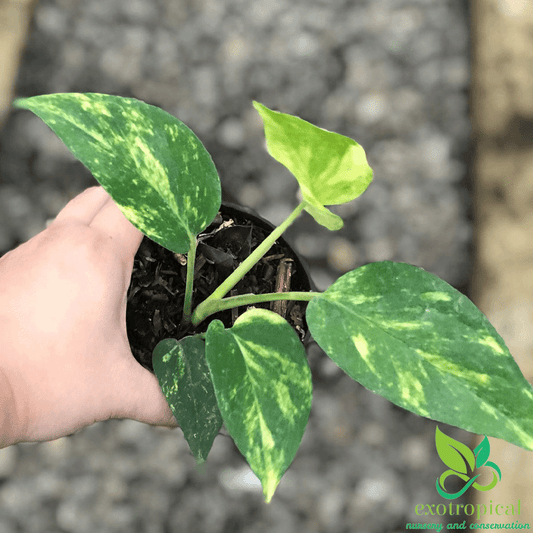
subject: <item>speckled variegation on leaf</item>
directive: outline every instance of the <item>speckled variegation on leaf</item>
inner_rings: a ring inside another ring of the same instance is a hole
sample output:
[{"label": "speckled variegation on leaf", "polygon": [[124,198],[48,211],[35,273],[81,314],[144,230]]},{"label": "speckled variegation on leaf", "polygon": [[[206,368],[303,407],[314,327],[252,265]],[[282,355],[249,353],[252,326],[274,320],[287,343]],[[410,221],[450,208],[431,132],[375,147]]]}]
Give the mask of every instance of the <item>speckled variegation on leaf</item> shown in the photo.
[{"label": "speckled variegation on leaf", "polygon": [[[437,277],[410,264],[388,262],[372,263],[344,275],[323,293],[291,292],[224,297],[261,258],[304,208],[321,224],[333,230],[342,227],[342,220],[325,206],[346,203],[364,192],[373,178],[364,150],[354,140],[315,126],[295,116],[275,112],[254,101],[254,105],[264,121],[268,152],[297,177],[304,200],[194,311],[191,306],[195,273],[196,237],[213,219],[220,205],[220,183],[212,159],[193,132],[171,115],[137,100],[98,94],[57,94],[19,100],[14,105],[33,111],[55,131],[79,160],[89,168],[131,222],[154,241],[171,250],[188,254],[183,323],[196,326],[216,311],[280,299],[308,301],[306,320],[316,341],[347,375],[406,410],[474,432],[497,437],[531,450],[533,446],[533,389],[523,376],[500,336],[471,301]],[[287,321],[270,310],[254,309],[243,313],[229,330],[218,319],[210,323],[206,334],[160,341],[153,353],[154,368],[162,389],[198,461],[206,458],[222,419],[231,436],[262,483],[265,500],[270,501],[281,478],[296,454],[308,420],[312,396],[311,375],[303,346]]]},{"label": "speckled variegation on leaf", "polygon": [[486,318],[470,300],[436,276],[409,264],[384,261],[366,265],[342,276],[321,295],[310,302],[306,317],[313,337],[329,356],[353,379],[396,404],[417,414],[457,426],[475,433],[498,437],[528,449],[533,449],[533,389],[523,376],[500,336]]},{"label": "speckled variegation on leaf", "polygon": [[157,243],[175,252],[184,253],[189,250],[191,240],[209,224],[217,214],[221,200],[221,188],[217,172],[211,157],[195,134],[178,119],[159,108],[131,98],[92,93],[64,93],[38,96],[15,101],[14,105],[34,112],[53,130],[69,149],[89,170],[110,195],[131,223]]},{"label": "speckled variegation on leaf", "polygon": [[206,339],[206,358],[211,373],[219,407],[227,429],[254,472],[262,483],[265,500],[269,502],[283,474],[292,461],[300,444],[308,420],[312,397],[311,373],[307,362],[305,350],[291,326],[277,314],[263,309],[252,309],[239,317],[232,328],[224,329],[223,323],[217,320],[210,323]]},{"label": "speckled variegation on leaf", "polygon": [[161,388],[190,448],[198,463],[205,461],[212,446],[215,437],[218,433],[222,425],[222,419],[217,403],[209,371],[205,359],[205,342],[197,337],[189,336],[178,341],[172,338],[164,339],[158,343],[153,352],[153,367]]},{"label": "speckled variegation on leaf", "polygon": [[274,158],[288,168],[298,181],[305,203],[305,209],[314,217],[317,222],[331,230],[339,230],[343,225],[342,219],[324,206],[329,205],[344,204],[356,198],[364,192],[372,180],[373,172],[367,161],[364,149],[353,139],[318,127],[296,116],[271,110],[262,104],[255,102],[253,104],[263,120],[268,152]]}]

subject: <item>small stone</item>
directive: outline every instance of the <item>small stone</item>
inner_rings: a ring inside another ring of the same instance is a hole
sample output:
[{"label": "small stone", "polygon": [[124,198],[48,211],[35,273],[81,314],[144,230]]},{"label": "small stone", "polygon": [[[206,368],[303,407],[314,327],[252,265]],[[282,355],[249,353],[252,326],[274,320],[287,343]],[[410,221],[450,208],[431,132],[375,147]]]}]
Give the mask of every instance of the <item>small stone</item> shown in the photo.
[{"label": "small stone", "polygon": [[306,10],[302,13],[302,17],[304,21],[305,26],[309,27],[312,29],[322,31],[327,31],[327,29],[332,22],[334,16],[334,12],[330,9],[325,7],[319,7],[308,5],[310,6],[306,6]]},{"label": "small stone", "polygon": [[87,532],[93,530],[94,523],[89,513],[93,513],[86,504],[79,503],[78,501],[71,499],[65,499],[60,504],[56,512],[56,517],[57,525],[63,530],[69,533]]},{"label": "small stone", "polygon": [[35,490],[43,499],[60,498],[64,495],[65,491],[69,491],[69,484],[57,469],[45,469],[34,477],[34,482],[33,486]]},{"label": "small stone", "polygon": [[2,515],[9,515],[17,517],[29,512],[29,510],[34,510],[38,504],[35,500],[33,489],[33,483],[30,484],[29,480],[17,478],[2,485],[0,489],[0,498]]},{"label": "small stone", "polygon": [[332,488],[324,493],[318,503],[318,507],[317,511],[322,525],[325,531],[338,531],[342,519],[342,515],[345,502],[344,492],[339,489]]},{"label": "small stone", "polygon": [[369,422],[363,426],[359,434],[359,438],[364,442],[368,444],[373,447],[382,446],[386,441],[387,437],[387,433],[383,425],[376,422]]},{"label": "small stone", "polygon": [[63,460],[69,452],[72,447],[72,442],[70,437],[63,437],[51,441],[42,443],[40,446],[40,451],[47,460],[51,462],[59,462]]},{"label": "small stone", "polygon": [[333,277],[323,270],[321,269],[311,269],[311,277],[316,286],[319,291],[324,291],[335,281]]},{"label": "small stone", "polygon": [[312,259],[324,258],[327,254],[327,239],[317,235],[305,233],[301,233],[296,236],[294,244],[297,252],[307,258]]},{"label": "small stone", "polygon": [[206,105],[214,105],[218,98],[218,90],[215,70],[210,67],[203,67],[196,69],[193,73],[192,80],[194,84],[195,91],[194,92],[196,101],[201,104]]},{"label": "small stone", "polygon": [[447,83],[457,89],[461,89],[469,84],[470,74],[468,63],[466,59],[461,56],[457,56],[449,59],[445,62],[443,76]]},{"label": "small stone", "polygon": [[248,62],[250,54],[249,48],[249,44],[243,37],[236,35],[230,37],[222,43],[221,49],[223,57],[225,63],[234,64],[238,64]]},{"label": "small stone", "polygon": [[260,216],[261,216],[276,226],[282,223],[290,214],[294,207],[287,203],[281,201],[275,204],[271,204],[266,206],[259,211]]},{"label": "small stone", "polygon": [[68,16],[68,12],[64,11],[52,6],[40,6],[35,12],[35,20],[37,28],[44,33],[47,34],[57,40],[59,40],[64,36],[67,29]]},{"label": "small stone", "polygon": [[105,494],[106,498],[108,498],[112,501],[116,502],[124,500],[128,494],[128,486],[124,479],[114,473],[110,475],[106,476],[103,482],[103,490]]},{"label": "small stone", "polygon": [[90,0],[82,4],[83,10],[82,16],[85,18],[90,18],[94,17],[95,19],[103,21],[104,20],[114,20],[117,10],[117,3],[112,1],[106,0]]},{"label": "small stone", "polygon": [[261,492],[261,482],[249,467],[248,466],[238,469],[228,469],[222,472],[219,477],[219,482],[228,490],[234,492]]},{"label": "small stone", "polygon": [[378,93],[370,93],[360,100],[356,107],[357,118],[364,123],[369,125],[377,122],[386,116],[390,111],[385,95]]},{"label": "small stone", "polygon": [[270,0],[267,2],[260,2],[258,1],[250,3],[250,20],[253,20],[254,26],[259,28],[268,26],[272,22],[279,17],[279,13],[284,7],[284,2],[281,0]]},{"label": "small stone", "polygon": [[148,24],[157,21],[158,15],[158,9],[156,3],[145,0],[122,0],[120,7],[120,15],[124,16],[129,22]]},{"label": "small stone", "polygon": [[235,118],[229,118],[223,122],[218,131],[220,142],[229,148],[238,149],[242,147],[244,143],[244,129],[241,121]]},{"label": "small stone", "polygon": [[[436,167],[441,167],[446,164],[450,157],[451,147],[451,142],[448,137],[435,132],[427,132],[421,138],[418,144],[418,152],[423,159],[427,166],[427,170],[430,170]],[[434,172],[430,177],[438,176],[438,172]]]},{"label": "small stone", "polygon": [[392,488],[390,483],[387,479],[379,477],[367,477],[361,481],[356,491],[358,495],[373,503],[377,503],[385,501],[389,496]]},{"label": "small stone", "polygon": [[119,43],[105,50],[101,56],[100,67],[106,75],[123,83],[132,83],[141,77],[141,69],[143,56],[151,40],[151,36],[147,30],[141,26],[126,27],[120,36]]},{"label": "small stone", "polygon": [[136,443],[138,444],[145,439],[150,430],[149,426],[140,422],[133,420],[126,419],[119,422],[121,423],[117,425],[117,439],[124,444],[131,444]]},{"label": "small stone", "polygon": [[427,444],[421,439],[417,437],[412,437],[405,440],[402,445],[400,452],[400,456],[410,469],[423,470],[427,468],[430,458],[429,450]]},{"label": "small stone", "polygon": [[320,373],[326,378],[334,378],[338,377],[343,374],[343,370],[331,359],[329,357],[325,357],[321,360],[320,369]]},{"label": "small stone", "polygon": [[386,260],[391,260],[394,254],[394,248],[390,239],[386,237],[383,237],[378,239],[371,242],[366,243],[365,248],[366,255],[369,262],[376,262]]},{"label": "small stone", "polygon": [[339,272],[345,273],[354,269],[357,265],[360,258],[356,247],[349,241],[343,238],[333,238],[328,247],[328,262],[331,267]]},{"label": "small stone", "polygon": [[258,185],[254,183],[245,183],[242,187],[238,193],[239,200],[243,206],[247,206],[254,209],[259,205],[264,198],[264,193]]},{"label": "small stone", "polygon": [[293,38],[289,43],[288,48],[292,54],[298,57],[307,57],[307,58],[315,56],[320,48],[318,41],[312,34],[308,33],[303,33]]},{"label": "small stone", "polygon": [[433,60],[427,61],[418,66],[415,78],[417,80],[420,87],[427,91],[432,90],[438,86],[442,81],[442,72],[439,60]]},{"label": "small stone", "polygon": [[39,194],[38,199],[46,214],[55,217],[65,206],[68,203],[69,199],[64,193],[58,190],[49,188],[43,188],[42,192]]},{"label": "small stone", "polygon": [[26,195],[22,194],[18,187],[7,185],[0,190],[0,211],[7,216],[7,220],[10,221],[18,220],[26,217],[31,213],[33,209],[30,201]]}]

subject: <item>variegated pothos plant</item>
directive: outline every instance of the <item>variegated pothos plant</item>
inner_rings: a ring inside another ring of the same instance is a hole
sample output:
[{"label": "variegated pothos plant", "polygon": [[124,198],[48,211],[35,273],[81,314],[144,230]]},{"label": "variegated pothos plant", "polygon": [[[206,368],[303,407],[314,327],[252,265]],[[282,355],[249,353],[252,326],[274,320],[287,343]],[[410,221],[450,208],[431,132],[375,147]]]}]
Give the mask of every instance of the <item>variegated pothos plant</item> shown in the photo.
[{"label": "variegated pothos plant", "polygon": [[[533,389],[522,374],[499,334],[470,300],[435,275],[413,265],[388,261],[371,263],[344,274],[324,292],[294,292],[224,297],[265,253],[288,226],[304,210],[329,230],[340,230],[344,221],[325,206],[347,203],[367,190],[373,175],[362,147],[350,138],[317,127],[297,117],[271,110],[259,103],[253,102],[264,123],[268,153],[288,168],[298,181],[303,199],[295,209],[205,301],[192,310],[193,280],[197,235],[213,221],[221,204],[221,186],[214,163],[197,136],[172,114],[137,100],[105,94],[49,94],[15,101],[15,106],[34,111],[64,142],[74,155],[88,168],[133,225],[158,244],[174,252],[188,255],[184,320],[197,324],[220,310],[277,299],[309,301],[305,318],[315,340],[332,360],[353,379],[397,405],[419,415],[457,426],[472,432],[501,438],[524,448],[533,450]],[[265,501],[270,501],[281,478],[295,456],[308,421],[312,397],[311,375],[304,348],[290,324],[277,314],[263,309],[248,309],[230,329],[214,319],[204,334],[160,341],[153,353],[154,369],[164,393],[198,462],[204,461],[223,422],[263,486]]]}]

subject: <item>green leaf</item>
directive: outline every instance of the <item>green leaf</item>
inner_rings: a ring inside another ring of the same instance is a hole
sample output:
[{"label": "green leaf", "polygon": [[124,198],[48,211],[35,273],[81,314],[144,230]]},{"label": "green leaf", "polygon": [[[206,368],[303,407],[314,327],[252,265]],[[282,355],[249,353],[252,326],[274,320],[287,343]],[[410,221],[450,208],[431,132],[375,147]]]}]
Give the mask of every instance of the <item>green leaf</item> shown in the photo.
[{"label": "green leaf", "polygon": [[217,404],[214,390],[209,371],[205,358],[205,343],[197,337],[190,336],[179,340],[169,338],[159,342],[153,352],[153,365],[155,374],[158,379],[160,386],[192,452],[198,463],[204,462],[222,425],[222,418]]},{"label": "green leaf", "polygon": [[412,265],[385,261],[366,265],[344,275],[307,306],[306,318],[312,335],[328,356],[353,379],[394,403],[419,415],[460,427],[470,432],[497,437],[533,451],[533,389],[524,377],[501,338],[486,318],[471,301],[438,277]]},{"label": "green leaf", "polygon": [[364,149],[352,139],[318,127],[298,117],[270,110],[264,105],[254,101],[253,105],[263,119],[268,152],[274,158],[291,171],[298,181],[307,205],[306,210],[321,224],[332,230],[342,227],[342,220],[323,206],[347,203],[362,194],[371,182],[373,174],[367,161]]},{"label": "green leaf", "polygon": [[311,198],[307,198],[306,203],[305,210],[314,218],[316,222],[332,231],[338,230],[342,228],[344,224],[342,218],[335,214],[325,207],[316,202]]},{"label": "green leaf", "polygon": [[435,439],[437,452],[443,463],[458,473],[466,474],[473,471],[475,468],[475,458],[474,454],[470,448],[464,444],[444,434],[437,426]]},{"label": "green leaf", "polygon": [[476,468],[480,468],[482,466],[487,462],[490,455],[490,443],[486,435],[483,440],[478,444],[474,450],[476,457]]},{"label": "green leaf", "polygon": [[13,105],[33,111],[53,130],[69,149],[89,170],[110,195],[130,222],[147,236],[164,247],[178,253],[187,253],[192,238],[208,226],[217,213],[221,202],[221,188],[217,172],[211,157],[193,132],[179,120],[161,109],[135,99],[101,94],[64,93],[38,96],[14,101]]},{"label": "green leaf", "polygon": [[210,323],[206,338],[206,356],[221,413],[228,431],[262,484],[265,500],[270,501],[283,474],[292,461],[298,449],[308,420],[312,398],[311,374],[303,346],[291,326],[279,315],[265,309],[253,309],[241,315],[231,329],[224,329],[222,322],[215,320]]}]

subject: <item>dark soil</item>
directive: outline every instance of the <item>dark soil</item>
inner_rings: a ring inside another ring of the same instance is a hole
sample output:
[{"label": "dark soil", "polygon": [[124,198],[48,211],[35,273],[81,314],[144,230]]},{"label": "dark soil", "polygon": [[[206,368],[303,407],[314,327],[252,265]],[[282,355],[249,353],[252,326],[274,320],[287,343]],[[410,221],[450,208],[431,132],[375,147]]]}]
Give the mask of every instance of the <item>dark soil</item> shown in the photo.
[{"label": "dark soil", "polygon": [[[127,321],[127,331],[133,355],[139,363],[152,371],[152,351],[160,340],[170,337],[178,339],[206,331],[210,321],[214,319],[220,319],[227,328],[231,327],[239,315],[246,311],[245,307],[225,311],[212,315],[196,327],[181,325],[184,300],[187,257],[165,249],[145,236],[135,257],[131,281],[128,292]],[[233,206],[223,205],[216,218],[206,230],[199,235],[194,280],[193,309],[210,295],[272,230],[273,226],[260,217],[240,210]],[[311,283],[305,267],[292,249],[281,237],[267,253],[234,288],[227,296],[252,293],[259,294],[272,292],[311,291]],[[273,310],[285,318],[297,332],[303,342],[308,332],[304,314],[307,302],[284,301],[261,304],[256,306]]]}]

